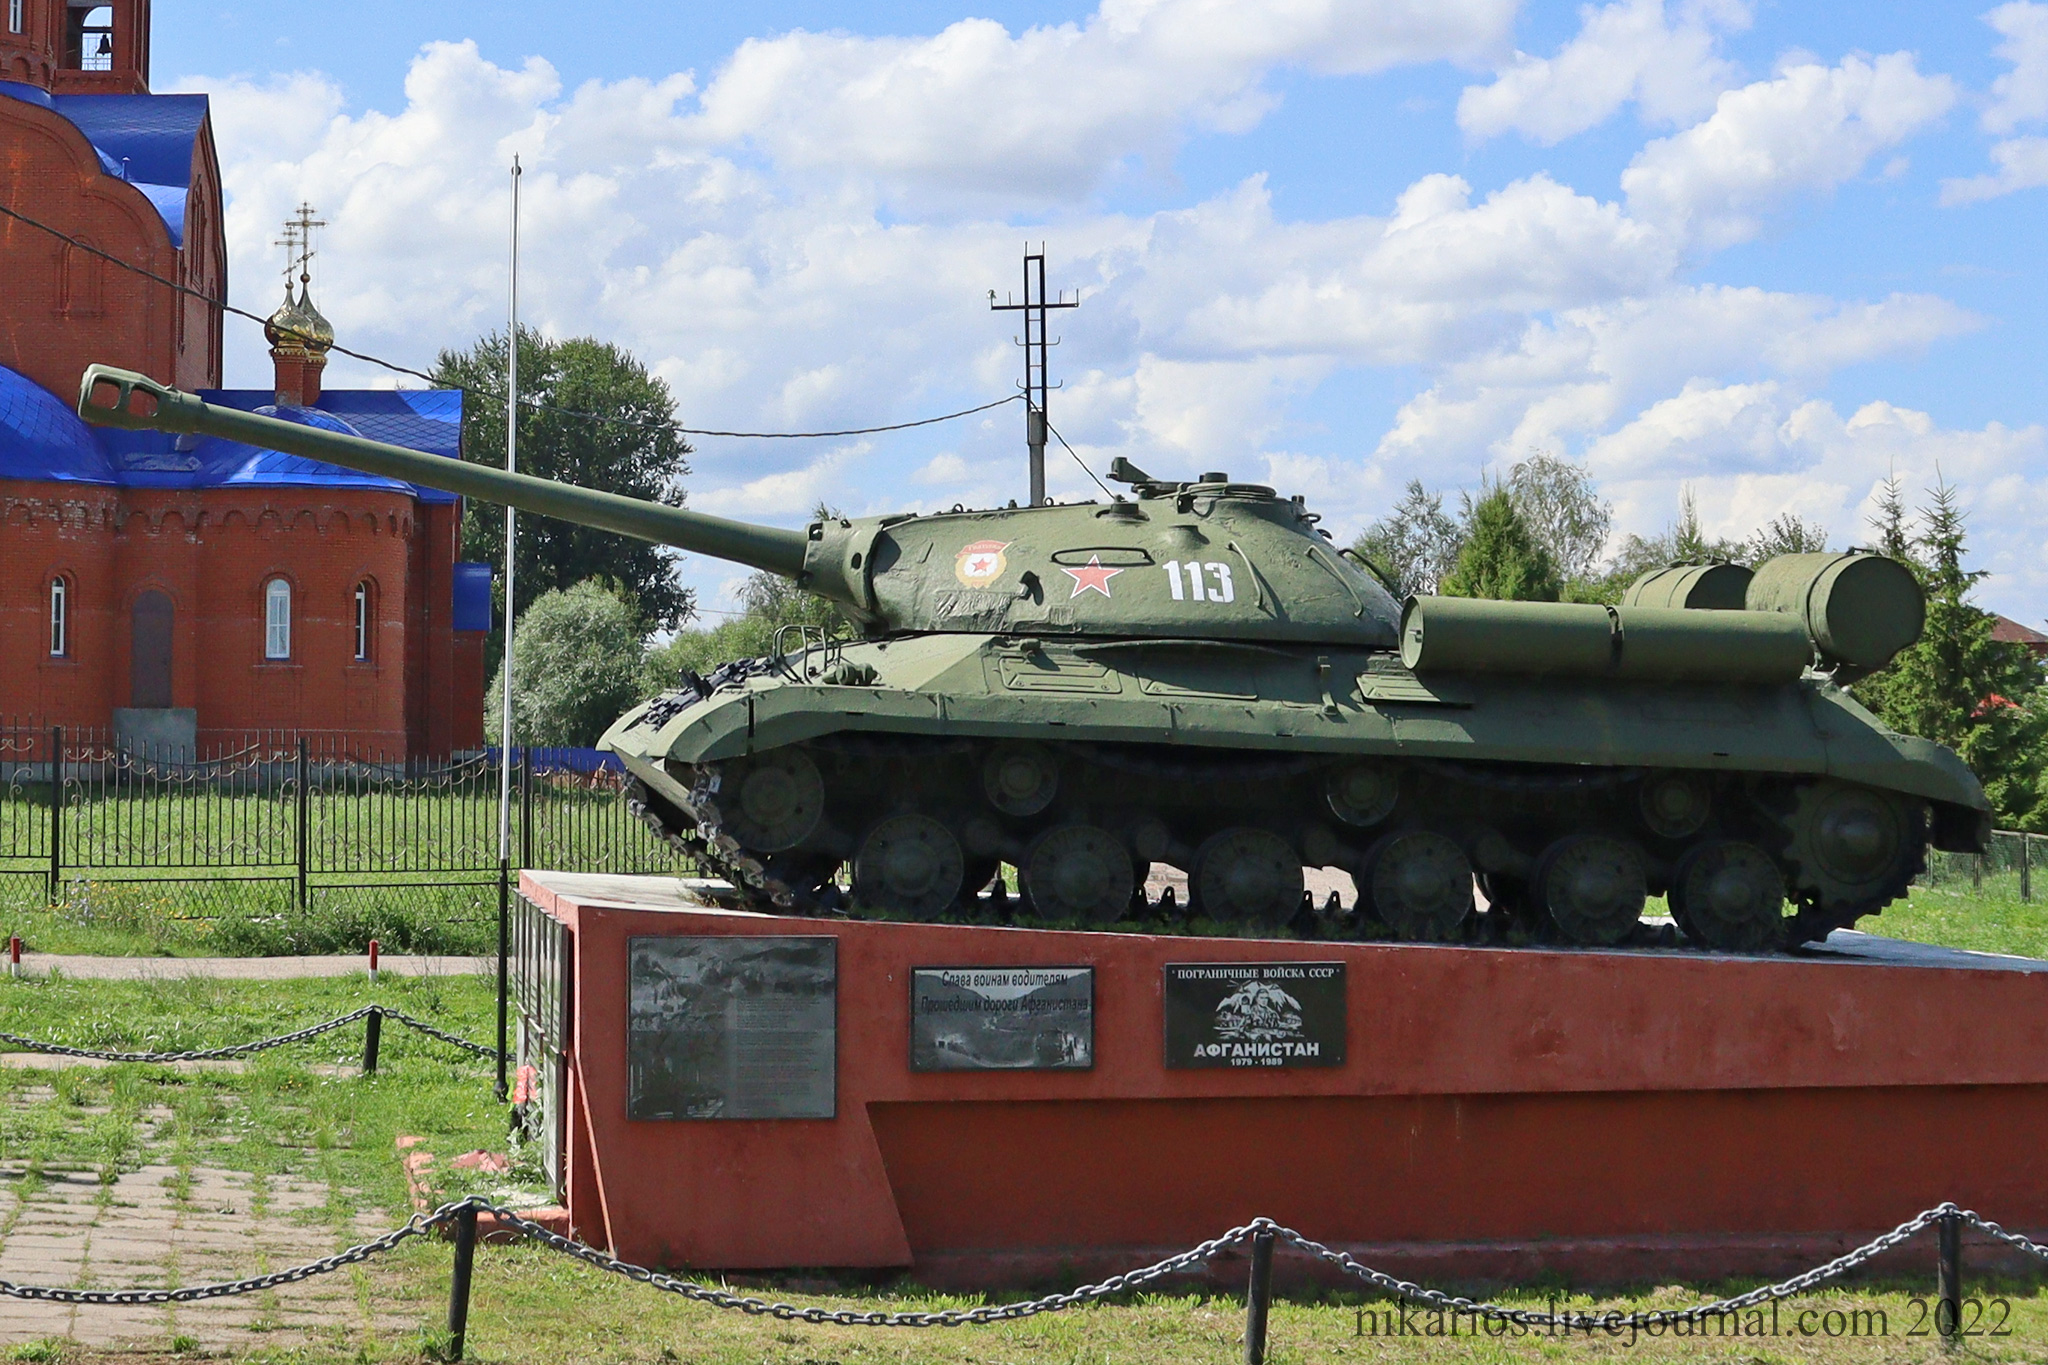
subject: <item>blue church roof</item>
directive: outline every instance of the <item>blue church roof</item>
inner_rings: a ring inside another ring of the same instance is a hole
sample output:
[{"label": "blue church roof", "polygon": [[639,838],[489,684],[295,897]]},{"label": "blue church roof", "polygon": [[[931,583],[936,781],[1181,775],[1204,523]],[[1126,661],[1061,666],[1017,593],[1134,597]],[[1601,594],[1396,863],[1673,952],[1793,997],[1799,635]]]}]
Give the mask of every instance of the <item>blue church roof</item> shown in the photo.
[{"label": "blue church roof", "polygon": [[189,190],[194,143],[208,113],[208,97],[202,94],[88,94],[56,95],[28,83],[0,81],[0,95],[53,110],[76,126],[97,151],[104,172],[131,182],[148,197],[165,223],[173,243],[182,249],[186,196]]},{"label": "blue church roof", "polygon": [[[175,489],[258,487],[352,488],[404,493],[428,503],[454,503],[452,494],[235,441],[91,427],[51,393],[10,369],[0,366],[0,478]],[[323,393],[317,408],[276,408],[273,393],[257,390],[204,391],[208,402],[347,434],[359,435],[450,458],[459,458],[462,393],[458,390],[399,391],[345,390]]]}]

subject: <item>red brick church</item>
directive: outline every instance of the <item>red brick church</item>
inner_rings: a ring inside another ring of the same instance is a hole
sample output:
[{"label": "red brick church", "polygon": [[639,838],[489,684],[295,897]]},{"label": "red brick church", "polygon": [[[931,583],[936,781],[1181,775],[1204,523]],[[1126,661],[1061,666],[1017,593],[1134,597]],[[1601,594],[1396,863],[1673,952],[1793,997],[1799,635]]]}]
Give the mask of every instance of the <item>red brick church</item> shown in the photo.
[{"label": "red brick church", "polygon": [[483,640],[490,625],[489,567],[457,563],[461,505],[452,495],[229,441],[88,428],[72,411],[81,370],[95,360],[137,370],[222,403],[457,458],[461,421],[460,391],[322,390],[321,376],[334,335],[308,294],[310,212],[288,228],[299,248],[270,329],[276,382],[267,390],[220,390],[226,262],[220,181],[205,95],[148,93],[149,1],[8,0],[0,32],[0,204],[33,221],[0,214],[0,661],[0,723],[81,728],[202,747],[264,729],[329,737],[392,756],[429,757],[482,745]]}]

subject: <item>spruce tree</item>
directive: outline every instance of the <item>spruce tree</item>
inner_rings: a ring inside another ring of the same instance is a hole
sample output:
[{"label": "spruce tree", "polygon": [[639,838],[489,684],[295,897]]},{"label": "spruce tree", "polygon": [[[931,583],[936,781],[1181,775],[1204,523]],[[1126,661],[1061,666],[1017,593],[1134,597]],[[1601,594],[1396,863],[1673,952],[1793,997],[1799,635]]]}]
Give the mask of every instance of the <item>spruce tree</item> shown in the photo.
[{"label": "spruce tree", "polygon": [[2048,713],[2041,708],[2042,667],[2021,644],[1993,640],[1995,617],[1967,600],[1985,572],[1964,568],[1967,546],[1965,518],[1953,488],[1944,482],[1931,490],[1918,537],[1906,536],[1895,481],[1888,481],[1876,525],[1880,546],[1898,547],[1928,596],[1926,622],[1920,641],[1901,653],[1886,670],[1855,685],[1855,695],[1894,730],[1938,741],[1956,751],[1984,783],[2001,827],[2040,828],[2043,820],[2042,764],[2048,756]]},{"label": "spruce tree", "polygon": [[1443,595],[1512,600],[1557,601],[1563,586],[1555,564],[1531,534],[1507,486],[1490,487],[1468,511],[1465,541],[1453,568],[1439,586]]}]

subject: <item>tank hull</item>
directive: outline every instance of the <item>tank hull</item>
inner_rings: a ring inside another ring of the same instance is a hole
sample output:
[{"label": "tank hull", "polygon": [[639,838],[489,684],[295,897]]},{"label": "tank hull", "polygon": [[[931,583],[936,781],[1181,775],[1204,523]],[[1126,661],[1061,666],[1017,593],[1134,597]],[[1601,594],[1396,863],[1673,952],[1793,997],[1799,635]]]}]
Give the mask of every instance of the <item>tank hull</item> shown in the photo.
[{"label": "tank hull", "polygon": [[[1647,894],[1671,894],[1693,849],[1737,841],[1772,858],[1796,907],[1782,934],[1714,946],[1769,946],[1811,938],[1882,908],[1917,874],[1925,844],[1973,847],[1986,817],[1982,788],[1949,750],[1887,731],[1845,693],[1821,679],[1753,685],[1487,674],[1418,677],[1388,651],[1187,641],[1061,641],[961,632],[814,649],[661,697],[624,717],[603,740],[643,782],[658,822],[727,869],[762,905],[811,910],[840,866],[853,864],[856,897],[871,830],[913,816],[911,862],[952,839],[971,899],[996,861],[1024,868],[1027,900],[1048,918],[1115,919],[1148,913],[1105,903],[1129,862],[1181,865],[1196,882],[1197,913],[1324,933],[1376,932],[1370,884],[1406,833],[1454,843],[1494,902],[1493,929],[1554,936],[1559,921],[1540,902],[1560,857],[1588,861],[1595,884],[1606,864],[1573,842],[1619,839]],[[801,755],[823,813],[812,827],[802,805],[766,833],[739,809],[740,780],[776,755]],[[1287,857],[1351,872],[1361,887],[1361,910],[1298,908]],[[1482,922],[1449,913],[1381,916],[1402,937],[1458,937]],[[1050,765],[1053,794],[1044,805],[1000,791],[999,765]],[[1200,891],[1221,842],[1236,842],[1224,864],[1255,885],[1230,914],[1216,912],[1231,896]],[[1867,831],[1855,821],[1897,825],[1897,847],[1876,866],[1840,867]],[[1030,888],[1032,865],[1065,873],[1076,856],[1084,866],[1079,899]],[[914,916],[962,913],[973,906],[943,895],[892,907],[886,892],[872,899]],[[1666,819],[1645,803],[1674,789],[1707,809]],[[1068,863],[1040,849],[1060,829],[1094,831],[1067,835]],[[1609,926],[1564,936],[1619,943]],[[1435,856],[1456,874],[1454,854],[1439,845]],[[1332,795],[1346,779],[1365,794]]]}]

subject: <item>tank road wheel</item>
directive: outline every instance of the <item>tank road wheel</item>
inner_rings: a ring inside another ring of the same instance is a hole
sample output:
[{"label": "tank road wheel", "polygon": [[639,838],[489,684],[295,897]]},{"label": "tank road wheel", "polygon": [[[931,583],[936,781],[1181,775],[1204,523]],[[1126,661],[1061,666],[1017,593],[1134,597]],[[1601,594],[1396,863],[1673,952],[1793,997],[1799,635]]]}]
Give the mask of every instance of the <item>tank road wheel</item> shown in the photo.
[{"label": "tank road wheel", "polygon": [[796,847],[816,829],[824,813],[824,783],[813,760],[799,749],[779,749],[743,760],[721,775],[718,805],[722,825],[749,851],[759,853],[776,852]]},{"label": "tank road wheel", "polygon": [[1393,768],[1381,763],[1363,762],[1329,770],[1324,781],[1325,798],[1330,811],[1347,826],[1366,828],[1379,824],[1393,812],[1399,797],[1399,773]]},{"label": "tank road wheel", "polygon": [[857,901],[920,919],[936,918],[950,908],[961,894],[964,877],[964,856],[954,835],[938,821],[922,814],[902,814],[882,820],[867,833],[854,858],[854,888]]},{"label": "tank road wheel", "polygon": [[1687,936],[1703,946],[1725,951],[1750,952],[1774,946],[1782,940],[1784,929],[1785,882],[1782,871],[1766,852],[1754,845],[1735,841],[1716,841],[1692,849],[1679,860],[1668,895],[1674,918]]},{"label": "tank road wheel", "polygon": [[991,804],[1004,813],[1020,817],[1037,815],[1051,804],[1058,791],[1059,775],[1056,759],[1044,746],[1032,743],[1011,743],[997,746],[983,763],[982,778],[984,791]]},{"label": "tank road wheel", "polygon": [[1190,878],[1191,901],[1208,917],[1230,921],[1255,921],[1275,925],[1284,924],[1298,911],[1305,886],[1303,864],[1288,841],[1269,831],[1242,826],[1226,829],[1210,837],[1197,849]]},{"label": "tank road wheel", "polygon": [[1834,781],[1819,781],[1800,789],[1790,820],[1786,855],[1793,868],[1793,893],[1817,908],[1803,913],[1789,941],[1795,944],[1824,937],[1831,928],[1851,926],[1860,915],[1875,912],[1903,893],[1923,865],[1927,817],[1925,803],[1896,794]]},{"label": "tank road wheel", "polygon": [[1425,942],[1449,940],[1472,911],[1473,866],[1460,844],[1446,836],[1428,831],[1409,831],[1385,836],[1368,851],[1361,880],[1362,900],[1402,940]]},{"label": "tank road wheel", "polygon": [[1546,850],[1538,863],[1535,879],[1536,898],[1569,942],[1602,946],[1620,943],[1638,923],[1647,895],[1647,876],[1641,854],[1634,844],[1601,835],[1576,835],[1559,840]]},{"label": "tank road wheel", "polygon": [[1138,881],[1133,860],[1121,841],[1097,826],[1073,823],[1048,829],[1032,840],[1020,867],[1020,884],[1037,914],[1051,919],[1080,919],[1103,923],[1115,922],[1129,910]]},{"label": "tank road wheel", "polygon": [[1686,839],[1698,833],[1706,824],[1712,813],[1712,787],[1704,775],[1685,772],[1659,772],[1646,777],[1639,790],[1639,806],[1645,825],[1656,835],[1669,839]]}]

